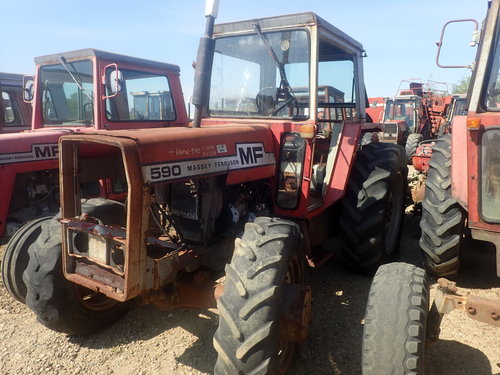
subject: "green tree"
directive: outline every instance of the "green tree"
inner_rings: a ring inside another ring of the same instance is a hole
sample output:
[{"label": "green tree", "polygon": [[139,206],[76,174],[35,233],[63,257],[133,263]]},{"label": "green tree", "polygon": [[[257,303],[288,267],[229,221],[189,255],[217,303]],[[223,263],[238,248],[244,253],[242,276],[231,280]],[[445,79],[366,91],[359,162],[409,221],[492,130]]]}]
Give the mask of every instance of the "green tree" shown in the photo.
[{"label": "green tree", "polygon": [[472,76],[469,75],[465,76],[455,84],[452,85],[452,93],[455,94],[462,94],[467,93],[469,86],[471,77]]}]

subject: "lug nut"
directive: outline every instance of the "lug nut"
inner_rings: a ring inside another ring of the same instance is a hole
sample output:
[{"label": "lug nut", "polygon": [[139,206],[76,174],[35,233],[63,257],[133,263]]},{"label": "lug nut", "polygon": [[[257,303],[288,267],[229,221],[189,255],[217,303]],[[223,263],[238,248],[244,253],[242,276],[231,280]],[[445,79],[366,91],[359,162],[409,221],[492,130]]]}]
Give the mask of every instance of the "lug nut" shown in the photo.
[{"label": "lug nut", "polygon": [[470,315],[475,315],[476,313],[476,309],[474,307],[470,306],[467,310]]},{"label": "lug nut", "polygon": [[494,312],[493,312],[490,314],[492,319],[496,321],[500,319],[500,317],[498,313]]}]

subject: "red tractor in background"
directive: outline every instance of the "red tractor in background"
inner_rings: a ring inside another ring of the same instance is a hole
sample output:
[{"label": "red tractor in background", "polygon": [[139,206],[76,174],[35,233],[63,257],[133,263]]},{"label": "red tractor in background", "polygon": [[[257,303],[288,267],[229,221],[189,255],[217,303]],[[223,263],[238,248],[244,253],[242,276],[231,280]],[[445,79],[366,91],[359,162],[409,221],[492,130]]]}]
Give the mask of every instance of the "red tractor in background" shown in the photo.
[{"label": "red tractor in background", "polygon": [[31,105],[23,100],[23,75],[8,73],[0,73],[0,134],[5,133],[14,133],[30,129],[30,124],[32,113]]},{"label": "red tractor in background", "polygon": [[[444,112],[445,106],[444,99],[447,94],[447,90],[441,90],[436,88],[437,84],[443,84],[439,82],[429,81],[424,85],[421,81],[417,83],[417,79],[401,80],[398,90],[398,95],[391,98],[385,98],[385,103],[382,120],[384,124],[384,130],[381,138],[386,142],[395,142],[405,147],[409,163],[411,164],[411,158],[415,153],[418,146],[423,140],[433,139],[438,135]],[[402,84],[408,84],[408,88],[401,89]]]},{"label": "red tractor in background", "polygon": [[[33,103],[33,118],[31,131],[21,133],[0,135],[0,173],[1,177],[0,192],[0,236],[11,236],[25,222],[34,218],[52,215],[59,210],[58,138],[63,134],[84,133],[102,130],[187,126],[188,122],[179,77],[179,68],[174,65],[151,61],[90,49],[86,49],[34,58],[37,65],[35,82],[28,80],[25,94]],[[82,186],[82,195],[87,197],[119,195],[125,193],[120,181],[103,181]],[[134,92],[163,92],[161,107],[149,100],[146,106],[135,99]]]},{"label": "red tractor in background", "polygon": [[477,32],[478,23],[474,20],[449,21],[443,29],[438,51],[437,64],[442,67],[461,67],[439,65],[439,55],[445,29],[452,22],[473,22],[476,27],[471,45],[479,45],[465,107],[459,110],[459,98],[455,98],[457,111],[453,117],[450,132],[436,139],[427,146],[426,157],[414,156],[414,165],[425,166],[423,184],[425,191],[422,207],[420,246],[422,250],[424,267],[428,273],[439,277],[434,302],[430,305],[429,294],[429,279],[424,269],[404,263],[392,263],[380,267],[372,283],[366,313],[363,344],[363,374],[395,373],[404,374],[425,374],[426,345],[439,337],[441,318],[454,309],[464,310],[471,318],[500,328],[500,300],[493,300],[471,295],[460,295],[455,284],[443,277],[455,277],[459,270],[461,255],[461,248],[467,228],[472,238],[492,243],[496,249],[496,275],[500,277],[500,115],[499,109],[500,95],[499,73],[500,69],[500,0],[489,1],[487,14],[481,33]]},{"label": "red tractor in background", "polygon": [[[70,134],[60,137],[61,203],[60,219],[43,219],[28,225],[19,232],[39,231],[41,235],[13,244],[11,254],[27,248],[28,266],[9,261],[6,272],[12,285],[26,288],[25,300],[41,323],[52,329],[72,334],[94,331],[109,326],[128,310],[130,302],[153,303],[164,308],[185,307],[218,307],[220,319],[213,343],[218,355],[214,374],[285,374],[290,366],[296,345],[306,339],[310,317],[311,289],[304,285],[304,265],[317,266],[334,253],[320,253],[315,246],[335,234],[341,238],[341,251],[349,266],[368,273],[397,252],[402,222],[407,168],[403,147],[385,143],[360,144],[365,133],[381,131],[377,124],[366,123],[362,45],[312,12],[214,25],[216,9],[208,5],[206,34],[199,43],[193,100],[196,109],[192,127],[170,127],[165,129],[94,131],[90,134]],[[83,186],[101,181],[124,180],[127,197],[125,204],[107,199],[81,200]],[[120,77],[123,68],[111,69]]]}]

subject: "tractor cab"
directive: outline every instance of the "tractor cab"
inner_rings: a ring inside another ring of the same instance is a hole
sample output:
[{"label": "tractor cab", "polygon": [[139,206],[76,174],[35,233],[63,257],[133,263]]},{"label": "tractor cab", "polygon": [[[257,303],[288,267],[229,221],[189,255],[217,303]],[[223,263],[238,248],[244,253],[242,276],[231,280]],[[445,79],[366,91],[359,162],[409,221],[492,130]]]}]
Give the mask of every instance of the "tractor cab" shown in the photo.
[{"label": "tractor cab", "polygon": [[[300,216],[314,216],[339,197],[329,187],[336,178],[327,172],[337,163],[337,152],[341,143],[359,136],[361,132],[361,123],[365,123],[366,100],[362,69],[363,46],[312,12],[215,25],[213,37],[215,44],[208,99],[204,118],[201,122],[202,127],[220,124],[251,123],[269,126],[277,145],[282,145],[276,156],[280,165],[277,184],[277,211],[281,214]],[[353,154],[356,145],[352,145],[347,156],[348,160]],[[311,161],[312,165],[304,165],[305,160]]]},{"label": "tractor cab", "polygon": [[383,118],[383,122],[398,121],[404,121],[406,125],[406,132],[412,133],[415,129],[416,124],[418,124],[418,109],[422,98],[414,95],[410,95],[408,96],[398,96],[391,98],[386,98],[385,105],[385,109]]},{"label": "tractor cab", "polygon": [[204,125],[211,123],[210,119],[218,118],[217,122],[229,122],[228,118],[272,120],[274,122],[306,122],[317,125],[319,119],[334,118],[337,109],[346,109],[351,120],[364,118],[364,88],[361,77],[363,47],[360,44],[311,12],[259,20],[216,25],[214,32],[215,46],[207,118]]},{"label": "tractor cab", "polygon": [[188,125],[178,80],[179,68],[174,65],[146,60],[92,49],[85,49],[70,52],[39,57],[35,58],[37,69],[35,85],[26,88],[28,99],[34,101],[34,114],[33,129],[60,128],[124,129]]},{"label": "tractor cab", "polygon": [[500,48],[499,33],[500,21],[499,14],[500,2],[493,1],[481,33],[480,47],[477,58],[476,67],[473,72],[467,103],[467,116],[455,116],[453,120],[452,143],[452,186],[453,192],[468,211],[468,223],[474,238],[495,242],[497,251],[497,273],[500,277],[500,205],[500,130],[498,125],[500,118]]}]

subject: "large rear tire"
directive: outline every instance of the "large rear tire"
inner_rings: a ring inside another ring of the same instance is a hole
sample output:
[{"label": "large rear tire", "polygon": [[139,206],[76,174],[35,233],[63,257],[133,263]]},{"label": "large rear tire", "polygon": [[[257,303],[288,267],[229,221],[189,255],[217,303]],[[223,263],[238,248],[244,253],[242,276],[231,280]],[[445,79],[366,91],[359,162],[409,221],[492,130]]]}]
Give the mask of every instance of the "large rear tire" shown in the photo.
[{"label": "large rear tire", "polygon": [[260,217],[252,223],[247,223],[242,238],[236,240],[233,258],[226,268],[226,283],[223,295],[218,301],[219,315],[219,326],[214,336],[214,346],[219,355],[214,369],[215,375],[252,374],[286,374],[291,365],[296,343],[283,339],[280,330],[280,320],[286,312],[284,310],[287,285],[303,283],[303,259],[300,255],[301,237],[298,226],[292,222],[279,219]]},{"label": "large rear tire", "polygon": [[29,260],[28,249],[31,244],[36,240],[40,233],[42,224],[51,218],[46,217],[33,220],[23,225],[13,236],[8,243],[1,263],[1,272],[4,285],[11,296],[21,303],[25,303],[26,293],[27,293],[26,286],[22,278],[23,273],[27,266]]},{"label": "large rear tire", "polygon": [[361,272],[375,272],[378,266],[386,261],[397,252],[401,235],[401,229],[404,212],[404,203],[406,187],[407,170],[403,148],[398,145],[383,143],[375,143],[364,146],[358,151],[348,184],[346,193],[342,201],[343,208],[340,218],[340,225],[342,229],[343,244],[341,248],[344,259],[349,266]]},{"label": "large rear tire", "polygon": [[378,269],[371,286],[366,310],[362,346],[362,375],[401,374],[409,374],[420,375],[425,373],[426,329],[429,306],[429,283],[424,270],[415,266],[404,263],[391,263],[382,266]]},{"label": "large rear tire", "polygon": [[[36,315],[39,322],[53,330],[69,334],[80,334],[94,332],[106,328],[112,324],[128,311],[129,304],[117,302],[103,295],[70,282],[64,277],[62,268],[61,225],[55,218],[43,223],[39,237],[29,248],[29,260],[28,265],[22,277],[27,287],[26,304]],[[119,203],[102,199],[92,199],[82,206],[82,211],[100,219],[107,224],[122,222],[125,213],[123,205]]]},{"label": "large rear tire", "polygon": [[464,224],[465,217],[462,209],[458,202],[452,197],[451,186],[451,137],[447,135],[436,140],[429,166],[429,170],[427,175],[425,196],[422,206],[421,230],[420,246],[423,251],[424,265],[429,272],[438,276],[450,276],[458,273],[460,250],[463,238]]}]

